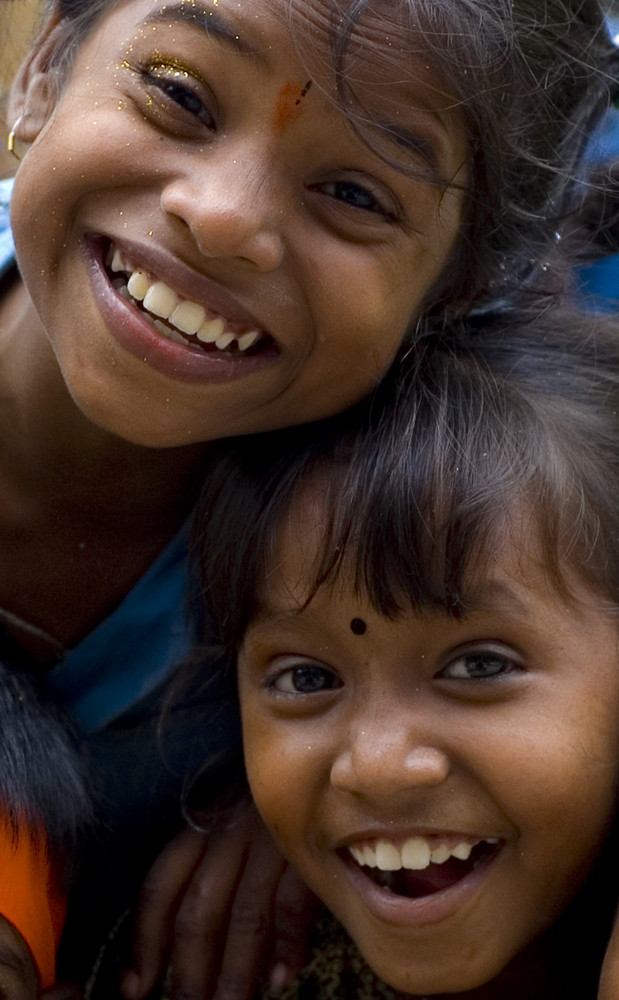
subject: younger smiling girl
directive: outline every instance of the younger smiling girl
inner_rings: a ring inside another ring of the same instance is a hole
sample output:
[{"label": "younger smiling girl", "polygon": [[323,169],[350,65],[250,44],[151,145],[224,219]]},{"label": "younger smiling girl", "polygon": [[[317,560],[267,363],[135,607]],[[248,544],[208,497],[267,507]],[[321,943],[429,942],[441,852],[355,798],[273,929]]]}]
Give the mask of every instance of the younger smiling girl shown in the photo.
[{"label": "younger smiling girl", "polygon": [[289,859],[344,926],[380,981],[376,981],[331,924],[321,929],[313,962],[286,997],[433,995],[489,1000],[594,998],[604,935],[609,932],[618,884],[613,845],[603,853],[616,814],[619,773],[619,512],[619,356],[616,329],[581,332],[582,320],[549,313],[541,320],[493,317],[423,341],[368,402],[310,435],[282,433],[270,437],[268,463],[243,442],[229,446],[205,487],[201,547],[208,599],[224,647],[237,662],[247,774],[256,804]]},{"label": "younger smiling girl", "polygon": [[[57,0],[14,86],[10,104],[13,147],[21,158],[11,195],[12,244],[6,252],[0,297],[0,601],[5,657],[45,676],[45,684],[90,729],[101,803],[118,809],[125,851],[129,815],[140,818],[133,843],[131,863],[109,865],[127,894],[148,865],[177,821],[178,783],[144,777],[145,746],[134,734],[156,700],[156,688],[195,640],[200,626],[186,612],[188,580],[184,525],[195,501],[214,439],[310,421],[344,409],[365,395],[382,375],[410,332],[493,295],[538,290],[555,248],[557,222],[573,205],[580,149],[592,125],[608,106],[617,63],[596,0],[550,0],[540,21],[534,0],[413,0],[405,5],[209,0],[161,4],[160,0]],[[194,869],[197,900],[216,898],[203,888],[220,870],[201,866],[202,839],[193,837],[159,879],[175,908]],[[206,952],[237,972],[251,948],[222,949],[213,934],[188,985],[202,992]],[[106,891],[115,909],[121,889],[106,871],[97,888],[97,914],[107,922]],[[124,991],[136,998],[148,992],[154,975],[145,960]],[[181,981],[189,965],[183,940],[172,962]],[[95,931],[91,889],[85,893],[88,919],[72,923]],[[192,929],[210,921],[182,908],[179,914]],[[228,886],[237,882],[226,833]],[[157,790],[167,782],[167,811]],[[234,849],[246,856],[247,838]]]}]

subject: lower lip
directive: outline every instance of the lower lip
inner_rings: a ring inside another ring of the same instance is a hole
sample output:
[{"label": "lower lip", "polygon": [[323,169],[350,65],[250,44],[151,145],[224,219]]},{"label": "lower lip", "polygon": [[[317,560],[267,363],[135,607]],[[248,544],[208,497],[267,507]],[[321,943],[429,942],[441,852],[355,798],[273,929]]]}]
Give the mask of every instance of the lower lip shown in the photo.
[{"label": "lower lip", "polygon": [[401,896],[379,886],[363,873],[362,869],[351,860],[338,856],[345,871],[345,875],[354,890],[360,897],[367,910],[380,921],[396,927],[416,929],[437,924],[448,919],[458,913],[462,908],[471,905],[486,878],[491,872],[501,852],[501,850],[486,861],[482,861],[479,865],[463,878],[450,887],[422,897],[412,898]]},{"label": "lower lip", "polygon": [[118,344],[133,356],[169,378],[188,383],[220,383],[247,376],[277,363],[280,357],[274,350],[247,357],[236,357],[204,351],[189,344],[185,345],[170,340],[160,333],[128,302],[120,296],[112,286],[103,262],[104,245],[100,239],[90,238],[83,245],[95,299],[107,329]]}]

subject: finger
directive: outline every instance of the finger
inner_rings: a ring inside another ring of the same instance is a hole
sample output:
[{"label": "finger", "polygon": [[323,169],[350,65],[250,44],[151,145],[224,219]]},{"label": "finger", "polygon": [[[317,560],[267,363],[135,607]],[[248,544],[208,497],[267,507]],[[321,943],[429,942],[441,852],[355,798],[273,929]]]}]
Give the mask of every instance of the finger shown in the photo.
[{"label": "finger", "polygon": [[292,867],[287,864],[277,890],[274,915],[273,948],[269,972],[269,982],[272,988],[281,989],[294,981],[307,963],[309,956],[309,936],[321,904]]},{"label": "finger", "polygon": [[247,811],[243,809],[242,818],[237,817],[235,824],[211,839],[208,850],[187,888],[176,917],[174,948],[172,957],[171,1000],[200,1000],[213,995],[217,979],[222,963],[222,948],[227,948],[226,937],[235,921],[236,893],[246,875],[246,863],[250,853],[255,824],[247,822]]},{"label": "finger", "polygon": [[264,974],[274,928],[273,916],[276,896],[286,862],[264,827],[260,823],[260,828],[255,834],[231,912],[225,947],[218,976],[215,1000],[248,1000],[254,995],[260,979]]},{"label": "finger", "polygon": [[157,859],[151,868],[140,891],[137,906],[130,968],[121,976],[120,993],[128,1000],[139,1000],[149,994],[165,969],[170,951],[172,928],[179,901],[205,850],[206,836],[188,828],[176,836]]}]

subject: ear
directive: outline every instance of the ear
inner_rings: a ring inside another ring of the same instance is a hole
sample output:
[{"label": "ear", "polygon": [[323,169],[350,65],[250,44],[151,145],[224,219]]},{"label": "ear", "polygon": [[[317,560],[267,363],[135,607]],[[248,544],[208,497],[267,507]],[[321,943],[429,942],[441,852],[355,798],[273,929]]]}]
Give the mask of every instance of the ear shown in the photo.
[{"label": "ear", "polygon": [[58,94],[57,70],[52,69],[52,58],[65,38],[65,25],[55,3],[46,19],[44,26],[20,67],[12,83],[7,103],[6,119],[10,126],[16,122],[15,137],[26,144],[34,141],[54,109]]}]

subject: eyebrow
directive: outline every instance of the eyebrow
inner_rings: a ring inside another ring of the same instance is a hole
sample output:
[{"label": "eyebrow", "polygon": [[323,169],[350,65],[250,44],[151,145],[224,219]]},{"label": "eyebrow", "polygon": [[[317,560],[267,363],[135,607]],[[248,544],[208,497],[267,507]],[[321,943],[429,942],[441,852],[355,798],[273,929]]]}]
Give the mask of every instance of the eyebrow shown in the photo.
[{"label": "eyebrow", "polygon": [[234,29],[229,26],[220,12],[182,1],[171,7],[164,6],[159,10],[148,15],[140,24],[149,25],[155,23],[177,23],[188,24],[199,29],[210,37],[214,37],[219,41],[233,48],[240,54],[261,61],[265,61],[265,52],[253,47],[239,36]]},{"label": "eyebrow", "polygon": [[385,139],[400,148],[422,158],[428,165],[434,175],[434,179],[444,183],[440,168],[440,158],[433,142],[424,136],[421,131],[412,131],[394,123],[381,120],[375,120],[371,123],[381,132]]},{"label": "eyebrow", "polygon": [[[157,11],[151,13],[140,23],[144,26],[155,23],[177,23],[188,24],[232,48],[240,54],[265,64],[267,57],[265,51],[253,46],[239,36],[234,29],[229,26],[220,12],[195,5],[191,0],[182,0],[171,7],[166,6]],[[432,175],[429,180],[433,183],[446,184],[445,179],[440,168],[440,158],[433,142],[418,132],[414,132],[394,123],[375,119],[372,124],[381,132],[385,139],[399,148],[412,153],[424,160],[429,167]]]},{"label": "eyebrow", "polygon": [[299,618],[306,610],[306,606],[298,606],[283,609],[271,606],[268,602],[262,602],[257,605],[256,610],[248,624],[248,629],[258,626],[262,627],[273,628],[285,627],[299,620]]},{"label": "eyebrow", "polygon": [[509,612],[514,611],[520,616],[530,615],[531,607],[527,601],[522,597],[507,583],[500,580],[490,580],[486,579],[472,587],[470,591],[465,594],[465,603],[468,607],[467,614],[494,612]]}]

